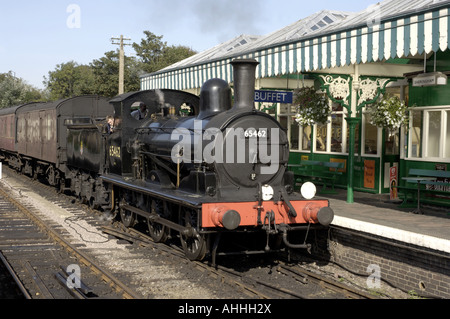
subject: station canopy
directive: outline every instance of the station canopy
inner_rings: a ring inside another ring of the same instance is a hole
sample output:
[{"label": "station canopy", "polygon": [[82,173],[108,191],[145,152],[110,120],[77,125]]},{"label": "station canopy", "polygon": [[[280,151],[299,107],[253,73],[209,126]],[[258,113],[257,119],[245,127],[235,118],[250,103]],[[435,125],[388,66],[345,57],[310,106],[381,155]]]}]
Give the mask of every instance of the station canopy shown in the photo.
[{"label": "station canopy", "polygon": [[220,78],[233,83],[233,74],[230,62],[236,58],[254,58],[260,63],[257,69],[257,78],[262,78],[317,71],[356,64],[386,61],[390,59],[417,57],[434,52],[447,50],[450,46],[449,38],[450,20],[450,1],[428,0],[385,0],[357,13],[324,10],[265,36],[242,35],[170,66],[157,72],[141,76],[141,89],[171,89],[184,90],[198,88],[210,78]]}]

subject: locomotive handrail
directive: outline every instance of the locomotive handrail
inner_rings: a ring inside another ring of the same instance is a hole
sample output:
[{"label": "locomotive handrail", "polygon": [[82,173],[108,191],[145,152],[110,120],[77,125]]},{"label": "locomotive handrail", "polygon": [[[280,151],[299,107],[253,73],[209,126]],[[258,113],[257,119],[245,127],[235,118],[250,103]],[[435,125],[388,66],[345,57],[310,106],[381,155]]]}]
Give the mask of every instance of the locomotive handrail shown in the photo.
[{"label": "locomotive handrail", "polygon": [[99,125],[93,124],[70,124],[66,126],[68,127],[66,128],[71,129],[99,129]]},{"label": "locomotive handrail", "polygon": [[[181,129],[178,127],[146,127],[142,128],[136,128],[135,131],[139,133],[141,131],[155,131],[155,132],[159,130],[160,131],[169,130],[170,132],[168,133],[172,133],[172,131]],[[196,133],[201,130],[194,128],[183,127],[183,129]],[[201,129],[202,133],[203,134],[206,130],[207,129]]]}]

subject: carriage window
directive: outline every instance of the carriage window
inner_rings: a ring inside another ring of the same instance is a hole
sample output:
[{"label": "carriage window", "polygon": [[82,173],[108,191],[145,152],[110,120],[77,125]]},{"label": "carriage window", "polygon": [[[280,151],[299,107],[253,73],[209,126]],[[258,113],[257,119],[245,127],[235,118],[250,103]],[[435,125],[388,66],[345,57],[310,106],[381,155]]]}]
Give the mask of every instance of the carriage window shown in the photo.
[{"label": "carriage window", "polygon": [[48,114],[47,117],[47,140],[50,141],[53,139],[53,135],[52,122],[52,118],[50,114]]}]

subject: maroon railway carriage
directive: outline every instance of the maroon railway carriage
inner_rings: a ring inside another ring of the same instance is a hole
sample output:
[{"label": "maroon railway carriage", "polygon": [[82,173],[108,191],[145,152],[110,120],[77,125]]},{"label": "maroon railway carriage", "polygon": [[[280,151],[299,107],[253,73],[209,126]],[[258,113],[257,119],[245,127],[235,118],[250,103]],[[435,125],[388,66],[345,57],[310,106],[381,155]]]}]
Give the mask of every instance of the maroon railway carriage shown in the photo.
[{"label": "maroon railway carriage", "polygon": [[5,154],[15,153],[15,132],[16,128],[15,113],[20,106],[6,109],[0,109],[0,149],[1,153],[0,155],[0,159],[4,160],[8,156]]},{"label": "maroon railway carriage", "polygon": [[59,185],[68,171],[67,162],[67,132],[70,125],[76,124],[95,125],[95,120],[102,121],[109,115],[113,115],[114,111],[107,98],[91,95],[44,103],[31,103],[6,109],[0,110],[0,155],[10,166],[23,173],[35,177],[44,176],[51,185]]}]

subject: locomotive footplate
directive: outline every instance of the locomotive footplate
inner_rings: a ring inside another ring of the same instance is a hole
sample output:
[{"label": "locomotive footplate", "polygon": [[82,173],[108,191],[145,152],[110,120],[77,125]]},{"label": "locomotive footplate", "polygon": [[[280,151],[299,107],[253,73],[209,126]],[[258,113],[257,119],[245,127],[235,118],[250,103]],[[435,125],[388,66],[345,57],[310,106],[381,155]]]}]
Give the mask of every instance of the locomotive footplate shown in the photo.
[{"label": "locomotive footplate", "polygon": [[104,182],[121,187],[128,190],[135,191],[139,193],[155,197],[162,200],[166,200],[171,202],[177,204],[194,209],[198,209],[201,208],[202,203],[201,199],[204,198],[200,195],[190,194],[171,189],[162,189],[159,185],[146,182],[137,181],[130,182],[120,176],[110,175],[102,175],[101,178]]}]

